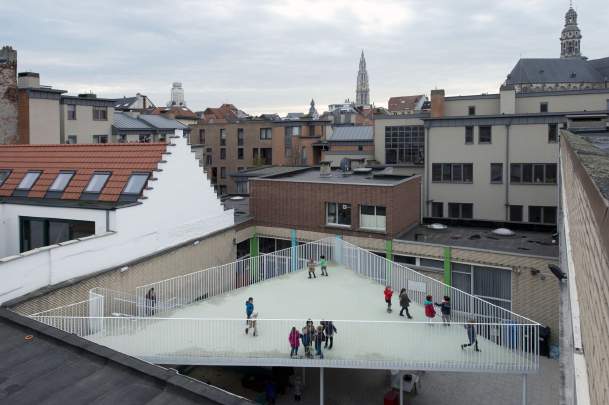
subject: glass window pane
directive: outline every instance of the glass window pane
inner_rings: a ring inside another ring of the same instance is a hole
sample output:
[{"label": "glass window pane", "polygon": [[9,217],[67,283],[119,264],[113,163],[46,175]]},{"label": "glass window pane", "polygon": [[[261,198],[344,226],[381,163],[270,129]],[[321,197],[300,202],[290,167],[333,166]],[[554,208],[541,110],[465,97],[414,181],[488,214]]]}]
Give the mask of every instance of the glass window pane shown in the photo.
[{"label": "glass window pane", "polygon": [[455,164],[453,165],[452,166],[452,181],[459,182],[461,182],[463,180],[462,171],[463,166],[460,164]]},{"label": "glass window pane", "polygon": [[460,205],[457,203],[448,203],[448,216],[451,218],[459,218],[460,216]]},{"label": "glass window pane", "polygon": [[534,164],[534,182],[536,183],[540,183],[544,182],[544,165],[540,164],[536,164],[535,166]]},{"label": "glass window pane", "polygon": [[20,183],[17,188],[19,190],[27,190],[31,189],[34,184],[39,177],[41,173],[42,172],[28,172],[24,177]]},{"label": "glass window pane", "polygon": [[0,187],[8,177],[10,175],[10,171],[6,170],[2,170],[1,172],[0,170]]},{"label": "glass window pane", "polygon": [[123,192],[125,194],[140,194],[147,180],[148,180],[149,174],[135,174],[131,175],[127,184]]},{"label": "glass window pane", "polygon": [[351,205],[349,204],[338,204],[338,224],[343,225],[351,225]]},{"label": "glass window pane", "polygon": [[375,208],[374,206],[362,205],[361,208],[361,213],[364,215],[375,215]]},{"label": "glass window pane", "polygon": [[433,165],[432,163],[432,181],[437,182],[443,181],[442,180],[442,165],[438,163],[434,163]]},{"label": "glass window pane", "polygon": [[556,207],[543,207],[543,222],[547,224],[556,224]]},{"label": "glass window pane", "polygon": [[473,204],[461,204],[461,217],[465,219],[472,219],[473,217]]},{"label": "glass window pane", "polygon": [[337,223],[336,214],[336,203],[327,203],[327,223],[330,224],[335,224]]},{"label": "glass window pane", "polygon": [[503,175],[502,168],[502,163],[491,163],[491,182],[494,183],[502,183],[502,173]]},{"label": "glass window pane", "polygon": [[110,174],[106,173],[97,173],[92,176],[90,181],[85,190],[85,192],[94,193],[99,193],[102,189],[110,176]]},{"label": "glass window pane", "polygon": [[522,182],[525,183],[532,183],[533,179],[533,165],[531,164],[523,164],[522,167]]},{"label": "glass window pane", "polygon": [[437,268],[443,269],[445,263],[441,260],[429,259],[425,258],[421,258],[420,261],[420,266],[428,267]]},{"label": "glass window pane", "polygon": [[520,183],[522,174],[521,171],[521,165],[519,164],[511,164],[510,167],[510,181],[513,183]]},{"label": "glass window pane", "polygon": [[443,217],[443,203],[441,202],[433,202],[432,205],[432,217],[439,217],[437,218]]},{"label": "glass window pane", "polygon": [[85,221],[71,221],[70,225],[72,234],[70,238],[74,239],[80,238],[96,234],[95,233],[95,222]]},{"label": "glass window pane", "polygon": [[452,165],[450,164],[443,164],[442,167],[442,172],[443,172],[442,176],[442,180],[445,181],[451,181],[451,169]]},{"label": "glass window pane", "polygon": [[454,272],[471,273],[471,270],[472,266],[468,264],[465,264],[452,262],[451,265],[452,271]]},{"label": "glass window pane", "polygon": [[49,191],[63,191],[67,186],[74,174],[74,172],[62,172],[57,175],[57,176],[49,189]]},{"label": "glass window pane", "polygon": [[546,183],[556,183],[557,179],[557,165],[555,164],[546,164],[545,167],[545,179]]},{"label": "glass window pane", "polygon": [[509,208],[510,221],[519,222],[523,221],[523,206],[519,205],[511,205]]},{"label": "glass window pane", "polygon": [[68,222],[54,221],[49,221],[49,245],[55,244],[70,240],[70,226]]},{"label": "glass window pane", "polygon": [[529,215],[528,222],[530,222],[541,223],[542,221],[542,211],[541,207],[531,206],[529,206]]},{"label": "glass window pane", "polygon": [[473,182],[473,164],[464,164],[463,167],[463,181],[466,182]]},{"label": "glass window pane", "polygon": [[511,300],[511,272],[507,270],[489,267],[478,266],[474,266],[474,295]]}]

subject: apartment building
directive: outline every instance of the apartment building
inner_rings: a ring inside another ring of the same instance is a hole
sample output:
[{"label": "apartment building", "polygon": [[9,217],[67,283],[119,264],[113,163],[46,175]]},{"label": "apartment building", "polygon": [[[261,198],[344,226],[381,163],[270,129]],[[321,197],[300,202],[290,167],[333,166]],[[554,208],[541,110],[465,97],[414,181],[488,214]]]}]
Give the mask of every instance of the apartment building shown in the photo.
[{"label": "apartment building", "polygon": [[247,168],[269,165],[289,166],[298,165],[315,165],[321,161],[321,140],[325,135],[327,121],[304,118],[289,120],[282,120],[275,116],[250,117],[228,104],[216,109],[209,109],[205,111],[199,125],[193,125],[190,137],[191,143],[202,150],[201,159],[210,180],[220,194],[237,194],[237,186],[231,175]]},{"label": "apartment building", "polygon": [[504,85],[499,94],[487,94],[471,96],[445,97],[443,90],[434,90],[431,94],[432,104],[430,117],[425,118],[425,177],[424,216],[445,219],[521,223],[554,227],[557,221],[557,178],[559,128],[576,125],[576,121],[590,119],[599,112],[607,112],[609,89],[587,89],[551,92],[517,93],[513,85]]}]

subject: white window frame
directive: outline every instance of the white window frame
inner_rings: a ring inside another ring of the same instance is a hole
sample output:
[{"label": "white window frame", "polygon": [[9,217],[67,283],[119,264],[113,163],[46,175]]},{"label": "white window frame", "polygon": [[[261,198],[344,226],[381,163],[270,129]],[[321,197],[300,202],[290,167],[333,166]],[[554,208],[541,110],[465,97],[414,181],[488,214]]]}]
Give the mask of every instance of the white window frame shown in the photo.
[{"label": "white window frame", "polygon": [[[387,216],[387,208],[383,206],[369,205],[362,204],[364,205],[360,205],[360,229],[365,230],[378,231],[382,232],[386,232]],[[374,221],[376,226],[361,226],[364,222],[364,216],[374,217]],[[372,215],[362,213],[362,209],[365,207],[372,207],[374,210],[374,214]],[[383,220],[380,220],[381,215],[377,215],[378,208],[383,208],[385,211],[385,215],[382,216]],[[382,226],[379,226],[379,222],[382,222]]]},{"label": "white window frame", "polygon": [[[345,228],[351,228],[352,226],[353,218],[352,205],[348,203],[325,202],[325,222],[326,226]],[[343,206],[348,205],[351,212],[350,219],[350,224],[339,224],[338,221],[339,216],[338,212],[339,208],[339,205]],[[329,210],[330,205],[334,205],[336,208],[335,214],[336,222],[329,222],[328,218]]]}]

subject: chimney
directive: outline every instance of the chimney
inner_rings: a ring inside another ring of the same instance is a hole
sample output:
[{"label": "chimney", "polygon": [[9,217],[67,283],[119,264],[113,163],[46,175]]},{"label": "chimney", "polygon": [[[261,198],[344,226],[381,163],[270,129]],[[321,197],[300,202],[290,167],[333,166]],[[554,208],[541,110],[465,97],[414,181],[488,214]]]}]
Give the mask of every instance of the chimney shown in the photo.
[{"label": "chimney", "polygon": [[515,114],[515,106],[516,100],[515,93],[515,89],[513,85],[503,85],[500,89],[500,114]]},{"label": "chimney", "polygon": [[40,88],[40,74],[33,72],[19,72],[18,75],[18,88]]},{"label": "chimney", "polygon": [[331,175],[331,162],[329,161],[321,161],[320,164],[320,177],[330,177]]},{"label": "chimney", "polygon": [[431,91],[431,118],[439,118],[444,116],[445,93],[444,89],[437,89]]}]

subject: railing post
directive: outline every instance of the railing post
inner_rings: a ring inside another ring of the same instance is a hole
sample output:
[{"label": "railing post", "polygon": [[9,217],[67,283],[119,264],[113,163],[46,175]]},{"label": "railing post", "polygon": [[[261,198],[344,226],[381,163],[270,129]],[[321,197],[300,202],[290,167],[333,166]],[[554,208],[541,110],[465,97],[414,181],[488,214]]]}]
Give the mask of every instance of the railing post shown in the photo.
[{"label": "railing post", "polygon": [[295,229],[291,229],[291,272],[297,271],[298,267],[298,251],[297,249],[298,245],[297,238],[297,234]]},{"label": "railing post", "polygon": [[323,405],[324,403],[324,368],[322,367],[320,367],[320,405]]},{"label": "railing post", "polygon": [[526,405],[527,403],[527,375],[526,373],[521,376],[523,376],[522,385],[522,405]]},{"label": "railing post", "polygon": [[344,264],[343,261],[343,242],[342,237],[341,235],[337,235],[336,234],[334,243],[335,257],[336,262],[342,265]]}]

